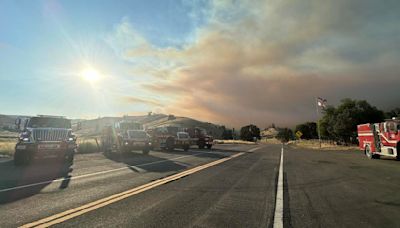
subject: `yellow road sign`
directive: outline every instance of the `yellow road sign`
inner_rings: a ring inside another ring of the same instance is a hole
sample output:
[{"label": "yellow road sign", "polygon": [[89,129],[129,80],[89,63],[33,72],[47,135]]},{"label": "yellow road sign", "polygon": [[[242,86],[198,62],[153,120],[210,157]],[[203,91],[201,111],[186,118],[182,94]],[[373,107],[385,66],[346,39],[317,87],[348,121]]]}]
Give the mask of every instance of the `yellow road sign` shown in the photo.
[{"label": "yellow road sign", "polygon": [[297,131],[295,134],[297,137],[298,138],[300,139],[303,134],[301,131]]}]

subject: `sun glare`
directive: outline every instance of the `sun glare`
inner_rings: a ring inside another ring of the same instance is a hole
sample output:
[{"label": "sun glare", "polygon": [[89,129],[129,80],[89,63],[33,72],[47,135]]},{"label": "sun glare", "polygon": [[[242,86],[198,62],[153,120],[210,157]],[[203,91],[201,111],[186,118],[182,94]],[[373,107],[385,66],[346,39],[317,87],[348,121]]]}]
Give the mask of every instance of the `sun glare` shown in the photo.
[{"label": "sun glare", "polygon": [[83,79],[90,82],[94,82],[98,81],[101,77],[101,76],[98,71],[92,68],[87,68],[82,71],[81,75]]}]

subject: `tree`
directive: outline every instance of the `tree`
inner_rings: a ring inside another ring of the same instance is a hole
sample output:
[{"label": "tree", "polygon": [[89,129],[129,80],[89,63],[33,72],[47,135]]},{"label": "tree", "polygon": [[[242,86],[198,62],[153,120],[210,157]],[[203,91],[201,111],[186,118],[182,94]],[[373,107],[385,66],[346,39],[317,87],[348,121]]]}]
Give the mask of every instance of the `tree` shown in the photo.
[{"label": "tree", "polygon": [[296,126],[295,131],[295,132],[299,131],[303,134],[301,138],[304,139],[314,139],[318,138],[317,128],[317,124],[314,122],[305,122],[307,123],[300,124]]},{"label": "tree", "polygon": [[278,136],[277,134],[276,138],[283,142],[288,142],[289,140],[293,140],[294,138],[293,131],[291,129],[287,128],[281,128],[279,129],[278,130]]},{"label": "tree", "polygon": [[231,129],[226,129],[226,127],[224,126],[222,126],[222,138],[227,140],[232,139],[233,139],[233,130]]},{"label": "tree", "polygon": [[253,141],[254,138],[260,139],[260,129],[256,126],[252,124],[245,126],[241,128],[240,133],[240,138],[243,140],[249,141]]},{"label": "tree", "polygon": [[363,100],[353,100],[348,98],[342,100],[340,105],[336,108],[332,107],[329,107],[325,110],[323,118],[320,121],[321,133],[323,137],[327,137],[335,140],[342,141],[346,143],[352,142],[356,142],[357,132],[357,125],[365,123],[373,123],[380,122],[384,120],[384,113],[375,107],[370,105],[367,101]]},{"label": "tree", "polygon": [[385,118],[389,119],[393,119],[391,118],[395,117],[399,118],[400,116],[400,108],[394,108],[396,109],[392,109],[392,110],[385,113]]}]

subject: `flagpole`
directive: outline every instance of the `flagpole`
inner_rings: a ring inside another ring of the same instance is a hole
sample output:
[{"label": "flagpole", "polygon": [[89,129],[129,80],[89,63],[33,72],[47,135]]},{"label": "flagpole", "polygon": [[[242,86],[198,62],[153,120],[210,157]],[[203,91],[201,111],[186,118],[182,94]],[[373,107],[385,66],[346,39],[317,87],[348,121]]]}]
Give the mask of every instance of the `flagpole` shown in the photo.
[{"label": "flagpole", "polygon": [[321,136],[320,132],[319,119],[318,103],[318,98],[316,98],[316,108],[317,122],[316,122],[318,134],[319,144],[320,150],[321,148]]}]

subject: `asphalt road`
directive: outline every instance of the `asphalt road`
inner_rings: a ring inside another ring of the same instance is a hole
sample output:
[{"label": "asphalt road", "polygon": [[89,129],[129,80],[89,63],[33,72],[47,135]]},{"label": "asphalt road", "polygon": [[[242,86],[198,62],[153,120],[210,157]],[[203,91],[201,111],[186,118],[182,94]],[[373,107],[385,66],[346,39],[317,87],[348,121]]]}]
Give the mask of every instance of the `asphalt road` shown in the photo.
[{"label": "asphalt road", "polygon": [[[0,162],[0,227],[16,227],[61,213],[71,209],[92,204],[92,209],[74,211],[80,216],[71,216],[70,212],[59,217],[63,221],[54,226],[71,227],[273,227],[281,152],[281,145],[219,145],[213,151],[193,149],[187,152],[180,151],[168,152],[152,152],[147,156],[136,153],[122,157],[106,157],[101,154],[77,155],[73,167],[66,167],[53,161],[39,162],[24,168],[14,167],[11,161]],[[400,162],[391,159],[369,160],[357,151],[348,151],[322,152],[285,146],[283,156],[283,227],[400,227]],[[134,194],[103,204],[92,203],[111,196],[121,197],[120,193],[134,189]],[[150,183],[157,183],[153,187]]]}]

